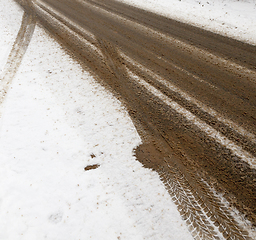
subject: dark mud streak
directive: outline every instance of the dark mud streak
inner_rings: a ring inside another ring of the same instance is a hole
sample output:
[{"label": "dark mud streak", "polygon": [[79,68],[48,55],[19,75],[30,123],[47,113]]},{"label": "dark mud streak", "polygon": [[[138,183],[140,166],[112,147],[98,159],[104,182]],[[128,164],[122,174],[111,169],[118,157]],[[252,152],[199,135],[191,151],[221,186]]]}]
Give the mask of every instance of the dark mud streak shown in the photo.
[{"label": "dark mud streak", "polygon": [[97,164],[93,164],[95,165],[89,165],[85,167],[84,168],[85,171],[88,171],[96,169],[101,166]]},{"label": "dark mud streak", "polygon": [[3,71],[3,76],[1,80],[1,85],[2,89],[1,93],[1,97],[0,101],[3,102],[10,86],[13,79],[22,61],[22,59],[25,54],[31,40],[34,30],[36,22],[35,19],[32,14],[29,14],[25,12],[22,21],[21,26],[13,46],[8,58],[7,62]]},{"label": "dark mud streak", "polygon": [[[52,23],[52,19],[37,11],[37,16],[41,24],[64,47],[69,54],[79,61],[81,65],[94,74],[104,86],[110,87],[125,104],[144,142],[136,151],[138,159],[147,167],[154,169],[162,176],[171,197],[175,191],[171,190],[170,181],[175,180],[183,182],[180,187],[175,187],[180,195],[179,200],[187,206],[186,213],[182,213],[185,218],[190,211],[194,212],[195,219],[190,222],[203,240],[210,237],[217,239],[216,233],[212,229],[206,219],[198,220],[199,216],[205,216],[186,203],[193,199],[207,212],[207,216],[211,217],[226,238],[231,234],[237,239],[249,239],[247,233],[242,231],[234,220],[201,180],[201,178],[217,189],[225,193],[225,197],[231,201],[240,210],[246,214],[249,219],[255,222],[255,201],[256,197],[255,186],[256,173],[245,163],[207,136],[181,116],[167,106],[152,94],[129,78],[126,67],[136,72],[136,68],[129,66],[119,54],[120,49],[157,72],[161,77],[172,79],[175,83],[186,84],[184,82],[193,80],[187,76],[170,68],[167,64],[158,61],[152,52],[144,53],[145,47],[138,48],[137,44],[112,30],[105,25],[101,26],[101,16],[96,15],[78,5],[79,11],[72,3],[67,9],[73,9],[72,19],[76,19],[76,15],[85,16],[83,26],[95,34],[97,40],[92,43],[101,50],[104,55],[103,59],[97,55],[80,40],[60,26]],[[62,1],[62,8],[65,14],[69,15],[64,3],[71,3],[68,1]],[[197,114],[203,119],[210,117],[199,111]],[[198,109],[186,106],[196,113]],[[170,92],[166,91],[169,97],[175,98]],[[55,0],[56,7],[58,10],[58,4]],[[190,104],[183,102],[184,106]],[[149,81],[148,76],[143,76]],[[214,104],[219,104],[215,99]],[[253,152],[252,147],[247,147]],[[185,195],[180,194],[185,190]],[[208,95],[210,90],[206,89]],[[233,111],[232,107],[228,111]],[[209,227],[204,229],[204,225]],[[224,89],[221,98],[225,92]]]},{"label": "dark mud streak", "polygon": [[143,71],[138,67],[131,64],[127,61],[125,61],[126,66],[134,72],[139,76],[156,88],[162,92],[171,99],[178,103],[186,109],[198,117],[212,127],[223,134],[229,139],[237,144],[247,151],[251,153],[256,158],[256,143],[252,142],[245,136],[228,126],[218,120],[208,113],[204,111],[196,105],[185,99],[178,93],[168,88],[159,82],[144,71]]},{"label": "dark mud streak", "polygon": [[194,27],[190,25],[168,18],[149,12],[145,10],[134,7],[124,3],[113,0],[108,0],[107,2],[100,0],[85,0],[87,1],[107,10],[107,11],[115,13],[126,18],[144,25],[149,26],[156,30],[180,40],[185,41],[190,44],[207,50],[213,53],[223,57],[226,59],[231,59],[239,64],[255,70],[256,68],[256,46],[249,45],[243,42],[225,37],[200,28]]}]

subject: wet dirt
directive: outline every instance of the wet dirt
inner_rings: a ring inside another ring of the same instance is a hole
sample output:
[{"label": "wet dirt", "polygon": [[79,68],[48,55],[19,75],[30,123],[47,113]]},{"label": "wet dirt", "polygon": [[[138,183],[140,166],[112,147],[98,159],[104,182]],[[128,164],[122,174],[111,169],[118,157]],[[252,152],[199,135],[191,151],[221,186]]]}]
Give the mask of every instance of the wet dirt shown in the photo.
[{"label": "wet dirt", "polygon": [[[256,225],[256,170],[229,149],[217,142],[189,120],[162,101],[154,94],[134,80],[128,72],[131,72],[153,86],[158,90],[216,130],[252,156],[256,157],[256,142],[246,135],[234,129],[213,116],[182,96],[182,95],[160,83],[157,78],[140,67],[140,64],[176,86],[193,97],[251,133],[256,135],[256,88],[254,71],[256,64],[256,47],[252,46],[227,38],[120,3],[111,0],[106,3],[100,0],[90,1],[52,0],[44,0],[45,5],[38,3],[38,7],[34,7],[34,11],[40,24],[59,42],[68,53],[95,76],[101,84],[112,91],[125,105],[143,141],[142,145],[135,149],[135,154],[137,158],[144,166],[157,171],[195,238],[202,239],[218,239],[217,230],[221,233],[225,239],[250,239],[248,234],[231,215],[228,209],[216,195],[212,189],[222,193],[231,205],[236,208],[249,220]],[[221,61],[217,64],[209,58],[203,59],[201,53],[187,49],[175,41],[171,44],[162,37],[179,39],[187,44],[198,47],[220,58],[231,60],[242,67],[240,73],[227,68]],[[89,31],[95,37],[89,37],[71,23]],[[124,54],[133,60],[135,65],[128,61],[122,54]],[[89,47],[86,41],[90,42],[97,50]],[[62,18],[56,11],[64,15],[69,21]],[[152,29],[157,33],[152,34]],[[198,81],[198,77],[204,81]]]},{"label": "wet dirt", "polygon": [[96,164],[92,165],[89,165],[84,168],[85,171],[93,170],[98,168],[100,165]]}]

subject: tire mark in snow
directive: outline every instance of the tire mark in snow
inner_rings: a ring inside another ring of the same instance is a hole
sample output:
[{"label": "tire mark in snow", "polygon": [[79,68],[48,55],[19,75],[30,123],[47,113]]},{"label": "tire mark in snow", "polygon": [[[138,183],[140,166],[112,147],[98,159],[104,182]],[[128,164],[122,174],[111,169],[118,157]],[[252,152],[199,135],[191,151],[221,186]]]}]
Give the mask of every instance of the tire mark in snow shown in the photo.
[{"label": "tire mark in snow", "polygon": [[146,73],[156,81],[157,81],[168,88],[174,92],[179,94],[181,98],[182,98],[195,105],[199,108],[204,112],[210,115],[214,118],[231,128],[235,130],[237,133],[242,135],[242,136],[247,138],[254,143],[256,143],[256,136],[245,129],[241,126],[238,125],[232,121],[224,117],[220,114],[210,107],[209,107],[204,104],[180,89],[171,83],[171,82],[164,79],[160,76],[148,69],[144,66],[138,62],[135,61],[128,56],[121,52],[120,54],[127,63],[127,66],[129,63],[132,67],[134,69],[138,68],[139,69],[145,74]]},{"label": "tire mark in snow", "polygon": [[[255,144],[256,143],[256,139],[255,135],[228,119],[226,119],[211,108],[206,106],[199,101],[194,99],[190,96],[179,89],[175,86],[171,86],[172,90],[179,93],[182,97],[188,101],[192,102],[194,104],[206,113],[210,115],[229,127],[230,129],[234,129],[237,133],[242,135],[243,137],[247,138]],[[64,24],[74,32],[74,31],[78,33],[86,39],[95,50],[97,49],[97,43],[95,43],[95,35],[89,36],[88,33],[84,34],[84,29],[77,24],[70,21],[62,14],[46,4],[38,0],[34,8],[39,8],[36,10],[44,11],[44,14],[48,14],[52,15],[52,19],[56,18],[59,22],[59,25],[61,21]],[[209,85],[209,83],[195,75],[182,68],[177,66],[174,64],[167,62],[173,67],[177,70],[183,72],[189,76],[199,81]],[[198,48],[194,49],[191,45],[190,47],[181,43],[181,42],[177,40],[179,45],[176,46],[182,46],[186,51],[190,51],[195,52],[197,50],[202,55],[208,55],[204,52],[201,52]],[[247,73],[252,75],[252,78],[256,76],[254,71],[252,71],[240,66],[240,68],[236,67],[240,72],[243,71]],[[224,61],[223,59],[218,61],[214,57],[213,55],[209,53],[209,58],[216,64],[220,62],[223,63]],[[154,31],[144,27],[145,29],[142,31]],[[159,77],[155,77],[158,81],[162,82]],[[150,34],[154,35],[158,34],[160,33],[155,32]],[[164,83],[164,85],[170,85],[170,83]],[[127,21],[132,24],[128,19],[125,24],[128,24]],[[228,65],[232,66],[235,64],[231,63]],[[210,85],[210,88],[217,88],[215,87]],[[173,43],[174,39],[172,39],[170,43]],[[123,20],[123,19],[120,15],[119,18]],[[161,37],[164,38],[164,36],[162,33]],[[230,68],[224,64],[228,69]],[[138,62],[134,63],[138,65]],[[232,71],[236,71],[233,68]],[[193,51],[191,49],[189,48],[193,48]],[[240,138],[239,136],[236,138]]]},{"label": "tire mark in snow", "polygon": [[[164,171],[163,182],[168,181],[176,185],[173,187],[166,185],[167,189],[172,188],[173,190],[169,191],[170,195],[175,194],[179,194],[179,200],[177,206],[184,217],[187,217],[187,223],[190,227],[195,239],[249,239],[247,231],[243,232],[243,228],[240,228],[238,224],[231,219],[228,209],[224,208],[218,204],[219,200],[214,198],[209,192],[207,188],[201,182],[200,178],[193,177],[195,182],[202,187],[197,188],[191,184],[190,179],[185,171],[178,166],[176,168],[165,164]],[[134,80],[128,78],[123,63],[122,57],[119,56],[118,51],[115,45],[100,36],[96,36],[96,45],[94,38],[90,39],[87,33],[86,34],[77,26],[71,22],[65,27],[66,23],[66,19],[62,19],[63,16],[56,16],[57,12],[48,9],[41,6],[34,7],[39,14],[40,20],[48,31],[52,32],[60,42],[66,44],[67,48],[74,50],[78,57],[90,66],[99,76],[103,76],[110,85],[115,87],[115,90],[119,93],[116,89],[120,89],[122,97],[126,96],[129,101],[133,95],[128,96],[132,88],[129,84]],[[161,175],[161,168],[155,170]],[[180,172],[175,175],[172,171]],[[201,189],[199,194],[197,189]],[[119,78],[119,82],[115,81]],[[100,58],[95,57],[98,55]]]},{"label": "tire mark in snow", "polygon": [[199,240],[212,239],[252,239],[244,228],[240,226],[238,222],[232,217],[230,212],[226,206],[222,203],[220,199],[212,194],[206,185],[203,185],[203,181],[200,181],[201,189],[200,195],[191,187],[185,176],[181,173],[177,167],[173,165],[171,166],[167,162],[168,171],[162,167],[158,172],[167,189],[178,209],[182,217],[186,222],[191,233],[194,238]]},{"label": "tire mark in snow", "polygon": [[180,114],[184,116],[187,120],[192,122],[197,126],[209,136],[214,139],[214,140],[228,149],[243,160],[243,161],[249,163],[252,168],[256,168],[256,158],[246,151],[245,152],[242,148],[231,141],[219,132],[210,126],[193,114],[174,101],[170,100],[167,96],[145,81],[132,73],[132,72],[127,69],[127,70],[130,74],[131,78],[132,78],[147,89],[161,100]]},{"label": "tire mark in snow", "polygon": [[32,37],[35,27],[36,22],[34,17],[30,14],[24,13],[20,29],[17,36],[5,66],[1,74],[0,79],[0,103],[3,103],[6,96],[9,88],[14,77],[22,61],[22,59],[27,49]]}]

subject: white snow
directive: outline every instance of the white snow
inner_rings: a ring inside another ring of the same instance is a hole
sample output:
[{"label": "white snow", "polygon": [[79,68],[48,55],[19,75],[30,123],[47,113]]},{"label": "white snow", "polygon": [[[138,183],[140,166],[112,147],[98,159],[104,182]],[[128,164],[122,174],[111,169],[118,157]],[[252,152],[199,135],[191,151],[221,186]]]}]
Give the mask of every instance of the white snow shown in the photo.
[{"label": "white snow", "polygon": [[[156,173],[143,167],[135,158],[132,151],[141,141],[128,115],[120,102],[94,80],[92,76],[77,64],[40,28],[36,27],[34,35],[17,74],[10,88],[4,103],[1,107],[0,140],[0,239],[22,239],[26,240],[43,239],[61,240],[80,239],[176,239],[193,239],[188,231],[175,206]],[[8,52],[14,40],[15,29],[18,33],[22,12],[13,1],[0,0],[1,6],[7,6],[0,16],[0,35],[5,37],[5,42],[1,42],[1,48]],[[85,172],[85,166],[99,163],[99,168]],[[7,19],[12,14],[12,23],[10,28]]]},{"label": "white snow", "polygon": [[118,0],[162,15],[163,15],[176,20],[200,27],[222,35],[231,37],[251,44],[256,45],[256,0]]}]

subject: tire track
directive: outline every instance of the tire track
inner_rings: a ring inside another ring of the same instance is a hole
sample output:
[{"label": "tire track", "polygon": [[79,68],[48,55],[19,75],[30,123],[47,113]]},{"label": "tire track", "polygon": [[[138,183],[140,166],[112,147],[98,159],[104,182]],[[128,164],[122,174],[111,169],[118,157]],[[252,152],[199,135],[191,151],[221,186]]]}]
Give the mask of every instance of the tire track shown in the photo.
[{"label": "tire track", "polygon": [[[119,18],[116,20],[112,13],[106,16],[104,11],[97,15],[96,11],[93,7],[91,12],[87,10],[89,15],[93,11],[92,21],[81,19],[76,19],[76,16],[70,15],[71,20],[84,27],[96,35],[101,31],[102,37],[119,47],[124,52],[135,59],[135,61],[149,66],[155,72],[159,72],[162,77],[166,79],[172,79],[179,88],[195,97],[201,102],[213,108],[227,119],[228,118],[242,126],[247,132],[253,132],[255,136],[255,112],[254,108],[255,104],[255,84],[249,82],[255,78],[255,72],[244,67],[239,67],[230,61],[221,58],[194,47],[190,47],[181,43],[181,41],[176,42],[168,36],[164,39],[163,34],[151,33],[145,33],[149,28],[143,27],[128,22]],[[56,3],[52,3],[48,0],[46,6],[51,6],[50,9],[56,8]],[[117,28],[113,27],[113,22],[118,20],[122,26]],[[153,43],[151,44],[142,39],[143,33]],[[104,20],[97,24],[97,18],[100,19],[104,14]],[[135,30],[142,33],[137,37],[134,33]],[[138,38],[134,40],[129,39],[129,35],[134,36]],[[184,55],[189,56],[189,61],[184,61]],[[122,28],[128,28],[129,32],[124,32]],[[214,89],[209,89],[211,85],[214,85]],[[201,67],[197,67],[202,65],[202,61],[205,64]],[[201,75],[205,75],[202,79]],[[222,78],[222,81],[217,80]],[[179,65],[177,70],[177,64]]]},{"label": "tire track", "polygon": [[[199,133],[200,125],[196,131],[191,131],[194,127],[178,114],[171,110],[151,93],[147,93],[139,83],[134,81],[126,70],[127,66],[133,72],[138,72],[134,66],[128,64],[120,53],[122,49],[108,39],[101,35],[89,30],[92,34],[84,33],[77,23],[73,24],[70,20],[66,27],[67,19],[63,19],[56,10],[53,11],[47,7],[35,6],[37,16],[41,23],[62,45],[67,47],[67,51],[74,57],[75,56],[86,69],[90,69],[100,81],[108,84],[116,93],[126,105],[133,120],[145,143],[136,150],[137,159],[148,167],[158,172],[175,202],[181,214],[186,221],[195,239],[251,239],[248,232],[238,222],[234,220],[230,211],[212,192],[213,184],[206,185],[205,182],[209,183],[216,181],[216,176],[212,177],[204,177],[210,174],[200,165],[200,161],[206,164],[209,156],[211,162],[221,164],[223,160],[219,159],[219,155],[215,156],[216,152],[221,155],[227,155],[225,159],[227,168],[229,170],[234,161],[234,156],[229,152],[226,154],[225,149],[220,143],[216,144],[212,139]],[[149,81],[153,77],[144,73],[141,74]],[[201,150],[204,146],[209,152],[205,152],[201,155]],[[191,138],[191,145],[188,144],[188,140],[183,138]],[[172,151],[176,158],[170,157],[170,152]],[[220,117],[215,114],[212,119]],[[151,151],[148,155],[144,152]],[[242,182],[239,187],[244,187]],[[222,169],[218,170],[222,175]],[[252,173],[249,178],[256,174]],[[199,156],[193,155],[196,152]],[[249,189],[248,184],[244,185]],[[224,189],[218,186],[221,191]],[[168,98],[170,96],[164,92]],[[162,91],[163,87],[158,89]],[[181,98],[185,98],[180,94]]]},{"label": "tire track", "polygon": [[[256,61],[255,54],[256,50],[254,46],[249,46],[245,43],[230,39],[226,37],[223,37],[208,31],[204,31],[201,29],[196,27],[192,27],[172,19],[163,17],[139,8],[132,7],[127,4],[113,0],[108,0],[107,2],[99,0],[86,0],[86,1],[107,11],[115,14],[147,27],[149,27],[159,32],[166,34],[172,38],[171,44],[178,44],[177,47],[184,46],[186,49],[187,45],[193,51],[193,47],[201,49],[201,56],[206,60],[210,59],[205,58],[205,54],[212,58],[217,64],[221,57],[221,61],[226,67],[230,66],[230,60],[232,60],[231,64],[237,71],[242,70],[241,65],[254,71],[256,70]],[[242,51],[242,53],[237,51],[237,44]],[[204,38],[201,38],[202,32],[206,32]],[[223,43],[227,46],[223,49],[220,43]],[[213,51],[209,46],[216,46]],[[216,42],[219,37],[221,41]],[[232,50],[227,48],[231,46]],[[189,35],[185,33],[189,31]]]},{"label": "tire track", "polygon": [[[169,97],[178,102],[189,111],[196,115],[201,119],[231,140],[242,147],[256,157],[256,139],[255,135],[249,132],[245,129],[232,121],[224,117],[213,109],[205,105],[177,87],[173,85],[170,81],[167,81],[160,76],[154,73],[148,69],[144,66],[122,53],[120,53],[123,58],[126,65],[136,75],[145,80],[150,84],[159,90],[163,92]],[[237,141],[238,138],[241,141]]]},{"label": "tire track", "polygon": [[31,14],[27,14],[25,11],[22,20],[20,29],[18,33],[15,41],[4,68],[1,74],[0,79],[1,79],[0,86],[0,104],[3,103],[13,79],[22,61],[22,59],[27,49],[32,37],[35,28],[36,22],[35,17]]},{"label": "tire track", "polygon": [[[183,174],[180,167],[176,166],[173,160],[168,161],[162,156],[158,156],[161,160],[158,159],[157,163],[162,160],[165,164],[154,166],[149,158],[142,157],[146,163],[136,154],[138,159],[143,162],[144,166],[153,169],[158,172],[161,179],[164,183],[168,191],[176,205],[181,215],[186,222],[190,231],[194,238],[199,240],[210,239],[248,239],[248,240],[252,239],[247,231],[234,219],[226,206],[211,192],[209,187],[205,184],[203,180],[197,180],[201,177],[198,173],[196,176],[197,169],[189,169],[189,178]],[[106,63],[113,72],[117,74],[117,77],[122,79],[130,75],[129,70],[126,72],[123,65],[121,54],[108,42],[100,40],[99,45],[102,53],[104,54]],[[190,181],[191,177],[196,184],[192,187]],[[146,148],[154,148],[154,146]],[[163,149],[166,147],[161,147],[159,148]],[[138,148],[143,148],[143,145]],[[159,134],[163,136],[160,132]]]},{"label": "tire track", "polygon": [[195,239],[252,239],[247,232],[243,230],[227,210],[226,206],[223,205],[218,198],[211,195],[209,190],[204,185],[204,194],[199,194],[194,192],[193,188],[189,188],[189,183],[186,179],[180,172],[178,169],[172,166],[168,165],[168,172],[163,168],[158,171],[160,176],[171,196],[173,201],[176,205],[182,217],[186,222],[191,231],[191,232]]},{"label": "tire track", "polygon": [[[139,157],[144,166],[153,169],[158,173],[183,219],[186,223],[193,237],[198,240],[211,239],[252,239],[256,236],[247,231],[248,227],[240,221],[238,222],[232,215],[232,210],[225,205],[217,194],[214,193],[212,185],[207,183],[204,174],[193,167],[184,169],[184,167],[175,156],[169,156],[167,152],[157,150],[156,145],[151,143],[145,144],[145,143],[136,149],[136,156]],[[159,139],[158,144],[163,140]],[[158,152],[155,155],[154,151]]]},{"label": "tire track", "polygon": [[250,167],[255,169],[256,167],[256,158],[246,151],[245,151],[240,147],[238,146],[233,142],[228,139],[213,128],[200,119],[189,111],[184,108],[176,102],[171,100],[167,96],[147,82],[130,72],[130,76],[136,81],[151,92],[160,99],[166,104],[172,108],[181,115],[183,115],[187,120],[191,122],[204,132],[215,141],[222,145],[226,148],[228,149],[234,154],[240,158],[245,162],[249,163]]},{"label": "tire track", "polygon": [[[170,83],[165,80],[161,80],[162,78],[153,73],[147,74],[150,75],[154,74],[157,77],[152,77],[166,86],[173,91],[179,94],[181,98],[186,100],[191,103],[192,103],[204,113],[200,116],[207,114],[211,116],[211,120],[208,120],[209,123],[213,122],[212,119],[217,119],[219,123],[217,124],[212,124],[215,129],[216,127],[218,131],[222,131],[228,138],[233,138],[230,140],[236,141],[238,138],[237,144],[240,145],[248,151],[249,151],[253,154],[256,154],[255,150],[256,144],[256,139],[255,135],[251,133],[242,127],[238,125],[232,121],[224,117],[213,109],[207,106],[201,102],[190,96],[186,93]],[[74,24],[69,21],[61,14],[52,9],[47,9],[46,5],[42,4],[42,2],[38,1],[38,6],[40,6],[44,11],[48,12],[64,24],[68,26],[72,29],[72,31],[78,32],[92,44],[96,47],[95,39],[91,35],[93,34],[84,34],[81,29],[77,24]],[[138,62],[134,62],[136,63],[132,63],[134,69],[136,64],[139,70],[142,70],[144,75],[146,71],[149,72],[148,70],[143,70],[144,67]],[[131,65],[131,60],[125,60],[126,64],[129,62]],[[185,72],[186,75],[192,75],[189,73]],[[179,68],[178,70],[180,71],[184,70]],[[197,76],[192,76],[193,78],[197,78]],[[199,115],[198,111],[194,111]],[[248,140],[252,142],[248,144]],[[225,129],[227,130],[223,130],[223,126]],[[191,111],[191,108],[188,110]]]}]

